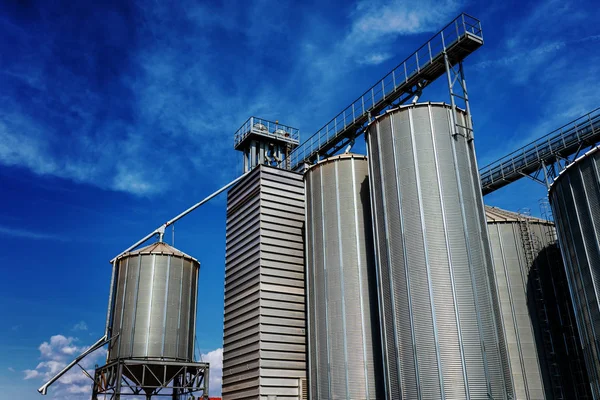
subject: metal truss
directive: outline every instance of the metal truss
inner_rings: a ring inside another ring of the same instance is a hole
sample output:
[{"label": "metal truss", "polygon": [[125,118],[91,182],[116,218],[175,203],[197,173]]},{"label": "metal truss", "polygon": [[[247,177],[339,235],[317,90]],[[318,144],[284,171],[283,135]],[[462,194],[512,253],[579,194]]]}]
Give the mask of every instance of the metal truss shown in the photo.
[{"label": "metal truss", "polygon": [[599,107],[519,149],[480,169],[482,191],[484,195],[488,194],[524,177],[529,178],[548,187],[563,169],[575,160],[588,149],[597,145],[600,141],[600,107]]},{"label": "metal truss", "polygon": [[[483,45],[483,36],[480,21],[473,17],[462,13],[383,78],[365,92],[355,101],[290,153],[290,165],[293,170],[316,161],[321,157],[331,156],[347,146],[352,144],[355,138],[361,135],[372,118],[391,108],[405,103],[414,97],[418,98],[424,88],[446,73],[448,68],[458,64],[462,77],[462,60]],[[464,87],[464,79],[460,83]]]},{"label": "metal truss", "polygon": [[[473,140],[473,133],[471,116],[467,90],[462,61],[459,61],[456,65],[452,65],[448,54],[444,51],[444,59],[445,65],[451,104],[455,128],[453,135],[464,135],[469,141]],[[466,113],[466,125],[461,125],[458,118],[457,111],[459,105],[462,105],[464,110]],[[464,133],[461,133],[461,128]]]},{"label": "metal truss", "polygon": [[123,396],[143,396],[148,399],[155,397],[168,397],[173,400],[196,399],[208,399],[209,383],[209,363],[159,361],[130,359],[119,359],[94,370],[92,400],[119,400]]}]

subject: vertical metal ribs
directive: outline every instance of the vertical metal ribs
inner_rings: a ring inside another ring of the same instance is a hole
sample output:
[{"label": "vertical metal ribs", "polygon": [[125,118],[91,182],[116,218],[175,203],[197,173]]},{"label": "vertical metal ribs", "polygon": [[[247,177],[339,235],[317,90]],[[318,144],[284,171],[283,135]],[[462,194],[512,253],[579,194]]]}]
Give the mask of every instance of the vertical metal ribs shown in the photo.
[{"label": "vertical metal ribs", "polygon": [[519,211],[519,226],[526,262],[531,272],[532,283],[537,312],[540,325],[543,343],[548,363],[552,389],[554,399],[559,400],[564,399],[559,366],[550,328],[550,324],[546,302],[544,297],[539,268],[538,261],[535,259],[540,252],[544,242],[540,242],[531,231],[529,223],[530,211],[528,210]]}]

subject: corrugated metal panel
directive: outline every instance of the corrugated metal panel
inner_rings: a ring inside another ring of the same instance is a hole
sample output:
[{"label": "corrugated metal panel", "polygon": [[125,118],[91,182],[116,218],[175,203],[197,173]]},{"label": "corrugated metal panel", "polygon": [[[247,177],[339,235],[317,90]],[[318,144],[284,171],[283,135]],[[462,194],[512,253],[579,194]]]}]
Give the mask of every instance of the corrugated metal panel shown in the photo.
[{"label": "corrugated metal panel", "polygon": [[[534,327],[537,343],[543,344],[537,346],[544,380],[547,390],[547,398],[551,399],[553,393],[555,399],[570,399],[587,400],[592,398],[582,349],[567,277],[558,246],[555,242],[556,234],[540,252],[530,273],[530,282],[539,279],[540,283],[539,291],[529,287],[528,298],[532,298],[530,304],[536,301],[540,295],[547,313],[546,321],[542,318],[534,318]],[[548,331],[551,341],[551,352],[543,345],[547,341]],[[552,372],[558,373],[559,380],[553,379]]]},{"label": "corrugated metal panel", "polygon": [[266,398],[276,395],[278,399],[297,400],[300,395],[300,378],[306,378],[305,316],[304,295],[304,246],[302,236],[304,213],[304,189],[301,175],[261,165],[228,192],[226,247],[223,394],[224,400]]},{"label": "corrugated metal panel", "polygon": [[[506,398],[512,393],[512,388],[487,240],[483,208],[472,142],[461,135],[452,137],[454,130],[452,112],[449,106],[440,104],[420,104],[395,109],[378,118],[368,126],[367,133],[379,288],[383,333],[386,390],[388,399],[470,398],[475,399]],[[458,111],[459,125],[466,125],[464,113]]]},{"label": "corrugated metal panel", "polygon": [[[541,251],[548,246],[553,226],[550,222],[491,207],[486,207],[486,216],[488,220],[489,237],[504,329],[516,399],[541,400],[546,398],[532,322],[540,311],[535,308],[534,303],[530,304],[534,313],[531,317],[528,305],[528,291],[533,292],[533,283],[530,279],[532,269]],[[534,252],[529,260],[525,253],[525,241],[529,241]],[[548,387],[548,398],[553,398],[552,390]],[[521,227],[526,227],[526,232],[522,231]],[[539,344],[543,352],[543,343]],[[530,293],[530,298],[535,293]]]},{"label": "corrugated metal panel", "polygon": [[109,360],[120,358],[144,358],[165,359],[193,361],[193,337],[195,322],[194,310],[197,299],[197,281],[199,265],[195,259],[176,249],[163,243],[156,243],[126,254],[118,259],[117,268],[118,274],[112,332],[118,335],[109,350]]},{"label": "corrugated metal panel", "polygon": [[600,287],[600,181],[600,148],[595,148],[562,172],[553,184],[549,192],[549,196],[557,227],[558,236],[575,309],[575,314],[589,377],[594,398],[600,398],[600,312],[598,294]]},{"label": "corrugated metal panel", "polygon": [[309,349],[310,390],[312,399],[368,399],[383,398],[381,375],[380,338],[377,315],[376,280],[373,255],[368,184],[368,165],[366,157],[349,154],[330,158],[312,167],[305,175],[307,199],[306,209],[307,279],[309,314]]}]

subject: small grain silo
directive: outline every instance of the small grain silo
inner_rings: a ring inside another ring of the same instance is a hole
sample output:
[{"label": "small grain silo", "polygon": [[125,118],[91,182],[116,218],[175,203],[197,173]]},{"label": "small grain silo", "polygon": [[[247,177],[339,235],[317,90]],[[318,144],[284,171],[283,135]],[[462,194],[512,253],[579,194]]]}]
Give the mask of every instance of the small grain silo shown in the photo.
[{"label": "small grain silo", "polygon": [[365,156],[346,154],[326,159],[311,167],[305,174],[306,210],[306,224],[305,241],[307,249],[306,270],[308,317],[309,370],[310,398],[315,399],[382,399],[381,354],[370,204],[368,181],[368,164]]},{"label": "small grain silo", "polygon": [[484,210],[471,135],[465,127],[470,123],[465,112],[440,103],[404,105],[376,118],[367,128],[368,156],[381,317],[386,395],[390,399],[436,399],[440,398],[501,399],[511,398],[513,392],[502,329],[486,231]]},{"label": "small grain silo", "polygon": [[595,147],[564,169],[550,187],[549,197],[555,219],[560,246],[568,278],[588,374],[594,398],[600,398],[600,307],[598,293],[600,287],[600,147]]},{"label": "small grain silo", "polygon": [[120,358],[174,360],[191,362],[193,360],[199,264],[197,260],[162,242],[158,242],[143,248],[124,254],[117,259],[117,277],[112,328],[114,339],[109,347],[108,361]]}]

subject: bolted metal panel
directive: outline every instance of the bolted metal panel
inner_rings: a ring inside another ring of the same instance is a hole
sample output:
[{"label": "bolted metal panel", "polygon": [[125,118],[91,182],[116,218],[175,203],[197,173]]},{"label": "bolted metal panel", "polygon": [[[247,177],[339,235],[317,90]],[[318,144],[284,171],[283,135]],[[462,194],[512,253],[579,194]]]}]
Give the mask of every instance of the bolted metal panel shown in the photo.
[{"label": "bolted metal panel", "polygon": [[304,246],[303,237],[304,215],[304,189],[302,175],[260,164],[229,191],[227,206],[225,292],[223,376],[223,400],[281,398],[289,400],[298,400],[302,392],[302,379],[306,379],[306,326],[304,284]]},{"label": "bolted metal panel", "polygon": [[117,260],[117,271],[118,275],[111,331],[113,335],[117,335],[110,345],[108,359],[112,361],[121,358],[136,358],[193,361],[193,339],[195,323],[195,304],[197,300],[197,283],[199,264],[197,260],[162,242],[158,242],[138,250],[126,253]]},{"label": "bolted metal panel", "polygon": [[374,120],[367,128],[367,135],[380,308],[387,399],[471,398],[475,399],[506,398],[513,396],[486,230],[483,208],[472,141],[466,138],[467,116],[460,110],[456,113],[459,135],[452,135],[455,130],[452,108],[444,104],[431,103],[399,107]]},{"label": "bolted metal panel", "polygon": [[[491,207],[486,207],[486,213],[491,251],[505,336],[516,399],[541,400],[553,397],[551,387],[547,387],[547,396],[545,391],[534,331],[533,321],[538,320],[538,314],[546,310],[536,310],[534,297],[538,289],[533,281],[533,269],[544,261],[539,254],[552,243],[553,224],[550,222]],[[544,343],[539,343],[540,349],[544,351]],[[532,302],[528,307],[528,300]]]},{"label": "bolted metal panel", "polygon": [[549,189],[549,197],[556,223],[559,242],[568,279],[587,370],[594,398],[600,398],[600,312],[598,295],[600,288],[600,153],[597,146],[563,170]]},{"label": "bolted metal panel", "polygon": [[365,156],[345,154],[324,160],[311,168],[305,173],[306,205],[306,236],[307,254],[306,271],[308,294],[308,321],[310,389],[312,399],[374,399],[383,397],[381,376],[380,341],[376,292],[376,282],[368,183],[368,164]]}]

